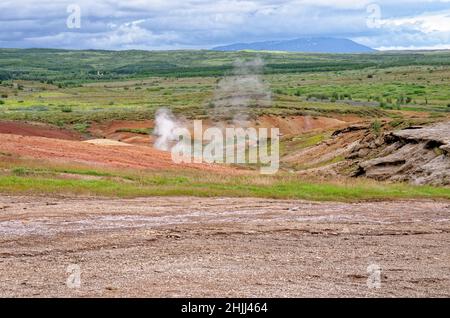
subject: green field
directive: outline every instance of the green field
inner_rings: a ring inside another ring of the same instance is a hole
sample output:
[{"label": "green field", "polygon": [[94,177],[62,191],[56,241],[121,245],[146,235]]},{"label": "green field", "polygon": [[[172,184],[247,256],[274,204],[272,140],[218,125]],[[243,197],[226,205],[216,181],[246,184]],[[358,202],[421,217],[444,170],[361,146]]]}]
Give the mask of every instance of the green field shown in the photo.
[{"label": "green field", "polygon": [[[230,197],[255,197],[281,199],[300,199],[324,201],[331,201],[354,202],[365,200],[400,199],[450,199],[450,190],[444,187],[416,186],[383,183],[367,180],[347,180],[319,182],[284,173],[273,176],[249,175],[236,176],[211,174],[206,176],[200,172],[186,171],[182,173],[173,171],[158,172],[146,171],[127,171],[90,169],[86,167],[51,166],[40,164],[3,164],[1,166],[9,168],[0,174],[0,192],[13,194],[20,193],[38,195],[51,194],[109,196],[126,198],[148,196],[188,196],[211,197],[225,196]],[[67,179],[67,174],[80,176],[78,178]]]},{"label": "green field", "polygon": [[265,63],[265,72],[272,74],[308,72],[338,71],[371,68],[385,68],[399,66],[413,66],[417,65],[438,66],[449,66],[449,52],[382,53],[372,54],[323,54],[252,52],[181,51],[97,51],[93,50],[85,51],[70,51],[50,49],[0,49],[0,80],[18,79],[57,82],[74,85],[89,81],[117,80],[153,77],[164,77],[223,76],[232,69],[233,62],[240,59],[251,59],[256,56],[261,58]]},{"label": "green field", "polygon": [[[92,121],[103,121],[109,119],[131,119],[138,120],[152,118],[156,109],[167,107],[190,118],[205,118],[220,76],[228,74],[234,60],[260,57],[266,62],[263,78],[272,91],[273,100],[271,108],[252,108],[254,115],[268,114],[283,115],[312,115],[357,114],[375,117],[386,115],[385,110],[414,110],[432,112],[438,117],[450,111],[450,91],[447,86],[450,81],[450,52],[405,54],[397,53],[387,53],[348,55],[276,53],[188,51],[162,52],[126,51],[122,52],[96,51],[18,50],[0,49],[0,119],[28,120],[45,122],[62,126],[79,124],[74,127],[83,131],[83,126]],[[216,68],[215,75],[204,68]]]}]

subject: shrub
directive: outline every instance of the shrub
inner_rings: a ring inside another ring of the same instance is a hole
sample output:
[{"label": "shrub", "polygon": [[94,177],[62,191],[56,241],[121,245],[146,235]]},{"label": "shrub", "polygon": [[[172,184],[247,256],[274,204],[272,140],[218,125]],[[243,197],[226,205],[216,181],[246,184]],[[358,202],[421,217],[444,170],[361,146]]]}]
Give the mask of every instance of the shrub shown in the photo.
[{"label": "shrub", "polygon": [[316,98],[314,99],[320,100],[324,100],[329,99],[329,96],[325,94],[321,93],[315,93],[313,94],[309,94],[307,97],[307,99]]},{"label": "shrub", "polygon": [[377,120],[376,120],[371,123],[371,130],[372,130],[374,134],[379,135],[381,131],[381,123]]},{"label": "shrub", "polygon": [[87,133],[88,127],[89,129],[89,124],[85,123],[78,123],[74,125],[73,124],[73,129],[75,129],[77,131],[81,133]]},{"label": "shrub", "polygon": [[351,94],[345,93],[341,95],[341,99],[347,99],[352,100],[352,98]]},{"label": "shrub", "polygon": [[24,176],[30,174],[30,171],[28,169],[21,167],[16,167],[11,170],[12,174],[16,175],[17,176]]},{"label": "shrub", "polygon": [[283,94],[283,93],[282,89],[275,89],[274,93],[277,94],[281,94],[279,95]]},{"label": "shrub", "polygon": [[61,107],[61,111],[65,113],[69,113],[72,112],[72,108],[69,106],[66,105]]}]

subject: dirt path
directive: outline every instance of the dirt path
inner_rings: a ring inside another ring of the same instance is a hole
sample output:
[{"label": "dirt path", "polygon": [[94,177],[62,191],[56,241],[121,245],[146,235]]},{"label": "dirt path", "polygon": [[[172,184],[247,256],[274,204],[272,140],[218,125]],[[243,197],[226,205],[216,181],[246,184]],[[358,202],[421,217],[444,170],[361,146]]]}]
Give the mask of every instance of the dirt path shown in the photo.
[{"label": "dirt path", "polygon": [[[127,200],[75,198],[55,198],[0,196],[0,296],[147,296],[151,297],[208,296],[279,297],[328,296],[342,297],[353,296],[450,296],[450,203],[426,201],[359,203],[355,204],[220,198],[152,198]],[[68,275],[67,269],[70,264],[78,266],[81,271],[81,288],[69,288],[66,283]],[[377,282],[377,272],[367,273],[368,268],[381,268],[379,288],[369,288],[367,282],[369,276]]]}]

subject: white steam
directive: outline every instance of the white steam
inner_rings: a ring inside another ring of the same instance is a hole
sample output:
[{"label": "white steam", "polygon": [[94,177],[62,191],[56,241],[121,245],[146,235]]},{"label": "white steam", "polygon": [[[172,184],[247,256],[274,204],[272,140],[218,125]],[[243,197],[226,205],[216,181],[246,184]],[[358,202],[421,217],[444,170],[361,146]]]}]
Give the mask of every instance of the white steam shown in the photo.
[{"label": "white steam", "polygon": [[234,125],[238,127],[245,126],[252,108],[269,107],[271,104],[271,90],[264,82],[261,75],[263,71],[264,64],[262,60],[258,58],[250,61],[246,61],[238,60],[233,64],[234,68],[231,74],[220,81],[217,86],[212,104],[212,109],[210,113],[211,117],[217,121],[232,120]]},{"label": "white steam", "polygon": [[[245,128],[249,126],[249,116],[252,111],[262,107],[269,107],[271,104],[271,91],[262,78],[264,63],[260,58],[248,61],[238,60],[233,63],[233,69],[231,74],[220,80],[217,85],[213,100],[210,104],[209,113],[210,117],[216,122],[215,126],[224,131],[226,124],[232,124],[237,128]],[[161,108],[156,113],[154,134],[157,138],[154,144],[155,148],[166,151],[171,150],[178,136],[174,133],[182,128],[186,128],[185,123],[181,120],[176,118],[171,111],[165,108]]]},{"label": "white steam", "polygon": [[155,119],[155,125],[154,134],[157,138],[154,144],[154,147],[160,150],[167,151],[171,149],[173,142],[177,140],[174,132],[177,128],[184,127],[179,120],[177,120],[171,111],[165,108],[161,108],[156,112]]}]

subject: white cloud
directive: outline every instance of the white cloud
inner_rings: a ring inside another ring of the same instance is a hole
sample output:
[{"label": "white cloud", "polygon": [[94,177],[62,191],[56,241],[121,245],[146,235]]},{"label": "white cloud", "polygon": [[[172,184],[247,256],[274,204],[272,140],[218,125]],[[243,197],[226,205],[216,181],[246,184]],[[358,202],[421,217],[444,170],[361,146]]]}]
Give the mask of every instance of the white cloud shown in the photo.
[{"label": "white cloud", "polygon": [[407,46],[401,46],[379,47],[375,49],[382,51],[393,50],[450,50],[450,44],[437,44],[439,45],[419,46],[413,46],[415,45]]},{"label": "white cloud", "polygon": [[382,26],[388,28],[398,28],[405,27],[410,29],[414,29],[425,33],[442,32],[450,32],[450,10],[446,11],[437,13],[427,13],[416,16],[410,17],[396,18],[386,19],[381,21]]},{"label": "white cloud", "polygon": [[354,37],[355,40],[361,43],[381,50],[404,49],[442,49],[450,47],[450,9],[438,12],[428,12],[413,16],[388,18],[380,20],[380,28],[376,33],[369,35]]},{"label": "white cloud", "polygon": [[[35,0],[0,0],[0,45],[4,47],[13,47],[48,46],[66,48],[96,48],[115,49],[138,48],[151,49],[212,47],[216,45],[238,42],[293,38],[306,35],[346,37],[355,39],[373,47],[448,45],[450,30],[448,0],[388,0],[205,0],[42,0],[37,3]],[[373,2],[379,4],[382,10],[382,28],[375,30],[367,28],[366,21],[367,17],[366,6]],[[80,5],[82,16],[82,29],[72,30],[66,28],[67,5],[73,3]]]}]

